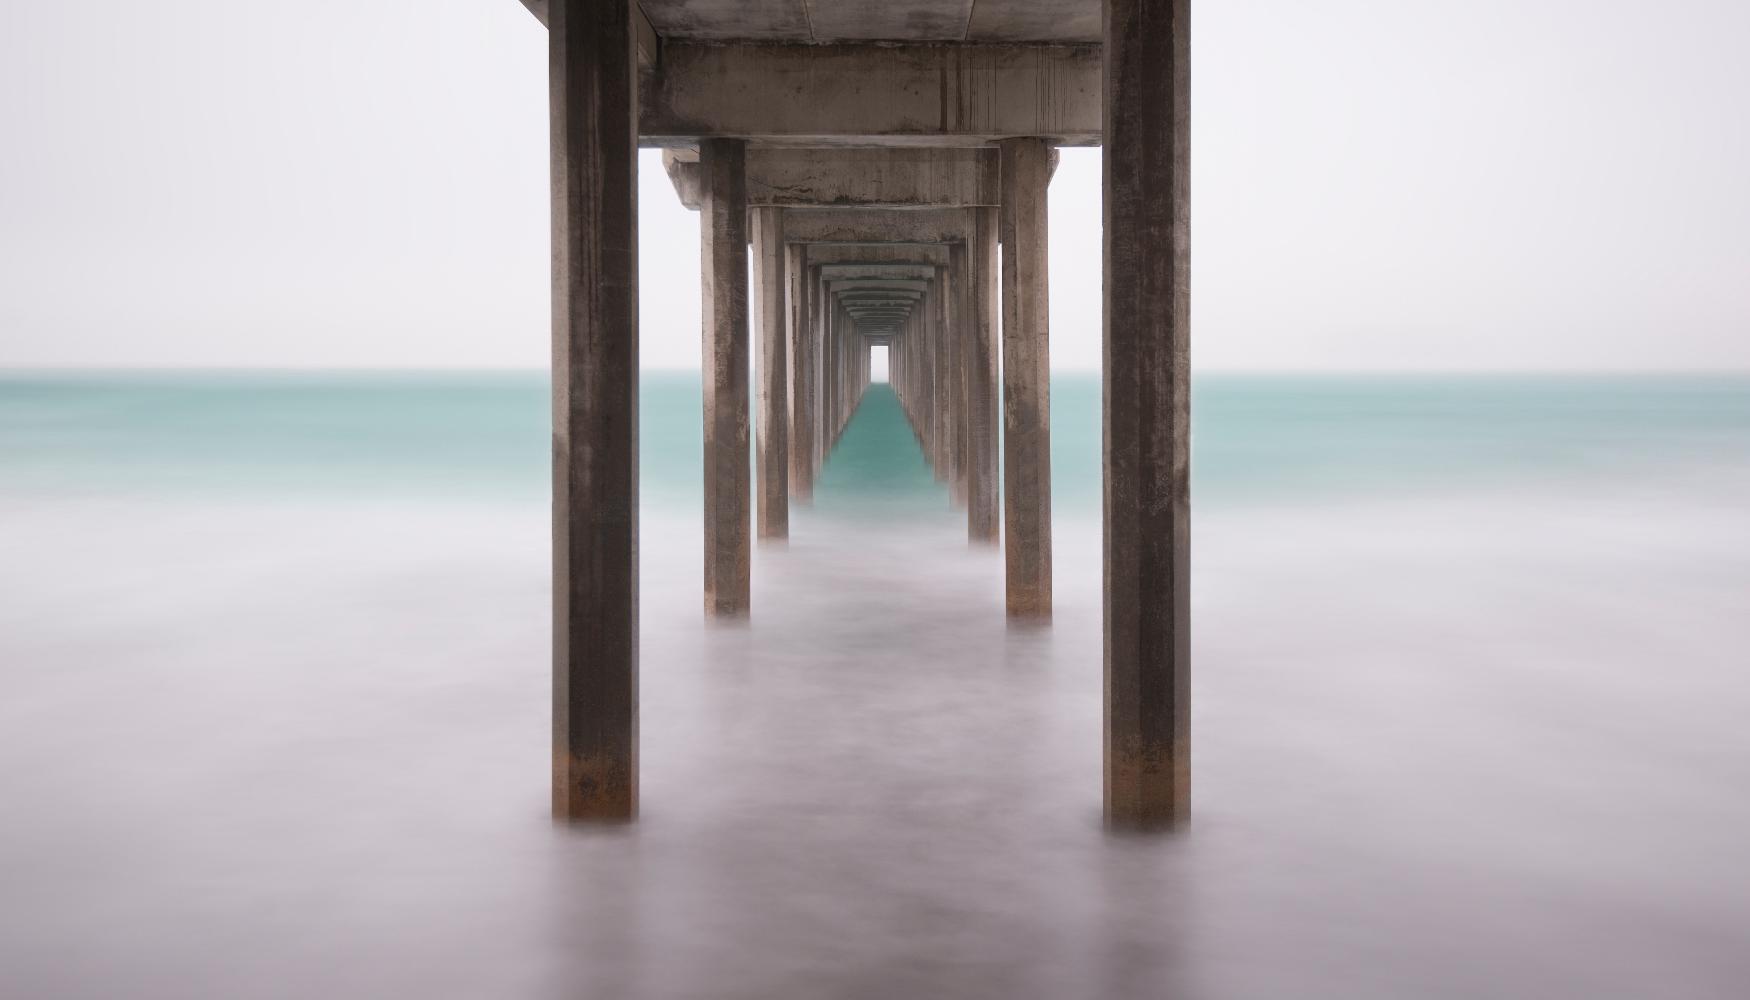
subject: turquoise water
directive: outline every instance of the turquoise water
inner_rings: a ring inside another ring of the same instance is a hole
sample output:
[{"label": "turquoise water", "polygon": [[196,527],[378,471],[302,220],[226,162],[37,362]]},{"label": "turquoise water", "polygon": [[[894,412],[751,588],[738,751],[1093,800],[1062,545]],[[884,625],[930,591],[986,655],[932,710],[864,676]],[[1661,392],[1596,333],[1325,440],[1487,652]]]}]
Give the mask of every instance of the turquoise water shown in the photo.
[{"label": "turquoise water", "polygon": [[886,384],[871,384],[852,421],[848,425],[816,482],[815,505],[823,514],[868,512],[913,513],[943,509],[943,494],[894,393]]},{"label": "turquoise water", "polygon": [[[549,413],[545,376],[537,374],[166,374],[0,375],[0,490],[125,494],[145,492],[403,495],[538,499],[546,497]],[[1529,485],[1578,478],[1651,479],[1673,470],[1706,473],[1750,467],[1750,379],[1719,377],[1384,377],[1207,376],[1195,382],[1194,491],[1200,501],[1218,504],[1293,503],[1320,498]],[[685,505],[698,498],[702,419],[696,373],[650,373],[641,386],[641,488],[645,505]],[[1097,510],[1100,484],[1100,402],[1097,376],[1061,374],[1053,380],[1054,501],[1062,514]],[[879,477],[861,475],[858,491],[934,498],[929,476],[906,454]],[[853,433],[849,443],[879,444],[889,435]],[[857,473],[841,466],[827,472],[827,482]]]}]

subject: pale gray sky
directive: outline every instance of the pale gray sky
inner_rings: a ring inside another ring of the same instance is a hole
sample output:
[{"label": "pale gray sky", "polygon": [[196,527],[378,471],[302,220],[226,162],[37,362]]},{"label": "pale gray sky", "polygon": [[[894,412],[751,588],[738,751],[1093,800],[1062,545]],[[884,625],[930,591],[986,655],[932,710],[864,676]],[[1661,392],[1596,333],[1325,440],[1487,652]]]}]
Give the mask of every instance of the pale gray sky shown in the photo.
[{"label": "pale gray sky", "polygon": [[[1750,5],[1739,0],[1677,0],[1652,6],[1607,0],[1204,0],[1194,12],[1194,361],[1202,369],[1750,369]],[[217,0],[0,1],[0,366],[541,367],[549,355],[545,33],[516,0],[317,0],[272,4]],[[643,357],[648,367],[698,366],[698,217],[680,208],[650,152],[642,170]],[[1057,368],[1099,367],[1099,153],[1068,150],[1052,188],[1052,353]]]}]

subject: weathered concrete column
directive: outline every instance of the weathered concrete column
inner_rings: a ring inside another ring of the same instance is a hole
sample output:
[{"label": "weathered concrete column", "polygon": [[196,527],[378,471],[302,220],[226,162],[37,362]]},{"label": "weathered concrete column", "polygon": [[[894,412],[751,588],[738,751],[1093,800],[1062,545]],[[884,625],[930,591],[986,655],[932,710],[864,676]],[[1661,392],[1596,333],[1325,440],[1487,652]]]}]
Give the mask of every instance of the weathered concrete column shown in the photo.
[{"label": "weathered concrete column", "polygon": [[926,462],[930,461],[923,405],[927,395],[924,382],[923,339],[918,310],[907,317],[904,339],[905,371],[914,432],[917,437],[920,451],[925,456]]},{"label": "weathered concrete column", "polygon": [[745,179],[745,142],[732,139],[710,139],[701,141],[700,173],[702,194],[704,445],[704,602],[707,615],[734,617],[748,614],[750,578],[747,219]]},{"label": "weathered concrete column", "polygon": [[856,332],[855,318],[845,309],[843,323],[840,327],[836,346],[838,361],[837,425],[835,429],[835,447],[841,437],[848,420],[853,393],[851,375],[853,362],[852,347]]},{"label": "weathered concrete column", "polygon": [[836,440],[835,426],[839,388],[837,374],[837,341],[842,328],[842,317],[836,297],[828,293],[826,310],[827,322],[823,329],[823,370],[822,389],[823,397],[822,465],[829,458]]},{"label": "weathered concrete column", "polygon": [[942,342],[942,332],[935,320],[935,311],[925,307],[917,316],[917,366],[921,380],[919,387],[919,406],[924,414],[924,456],[929,458],[929,469],[939,483],[949,479],[949,467],[943,453],[942,428],[942,362],[938,356],[938,343]]},{"label": "weathered concrete column", "polygon": [[827,344],[831,313],[831,302],[821,268],[815,267],[810,270],[811,291],[810,303],[814,313],[810,333],[813,345],[812,356],[812,417],[814,449],[812,456],[813,474],[817,478],[828,447],[827,426],[828,388]]},{"label": "weathered concrete column", "polygon": [[971,414],[970,397],[972,376],[969,369],[972,352],[968,319],[958,308],[958,286],[963,283],[964,275],[955,275],[949,266],[942,270],[942,287],[948,294],[943,295],[939,307],[943,323],[953,336],[949,356],[953,368],[952,403],[955,416],[954,433],[954,449],[953,494],[957,504],[968,508],[970,521],[971,461]]},{"label": "weathered concrete column", "polygon": [[968,532],[970,542],[995,545],[1000,539],[998,472],[998,409],[996,332],[998,213],[996,208],[976,208],[971,243],[966,247],[963,283],[955,304],[968,340],[968,509]]},{"label": "weathered concrete column", "polygon": [[1189,0],[1106,0],[1105,32],[1104,289],[1104,570],[1105,696],[1104,797],[1106,819],[1118,827],[1160,828],[1188,820],[1190,800],[1189,317],[1189,116]]},{"label": "weathered concrete column", "polygon": [[637,434],[638,399],[636,79],[630,5],[553,0],[548,8],[551,130],[553,305],[553,735],[552,808],[556,819],[626,821],[636,815],[638,799]]},{"label": "weathered concrete column", "polygon": [[775,208],[758,208],[751,211],[758,339],[756,447],[758,476],[756,513],[757,535],[762,540],[786,540],[788,533],[789,474],[788,301],[785,277],[786,246],[783,237],[783,210]]},{"label": "weathered concrete column", "polygon": [[[933,302],[923,309],[925,326],[929,333],[932,376],[932,447],[936,480],[949,484],[951,501],[953,496],[953,458],[952,379],[954,368],[949,364],[948,353],[952,332],[943,322],[940,308]],[[933,284],[939,287],[943,277],[943,268],[937,267]]]},{"label": "weathered concrete column", "polygon": [[838,424],[835,435],[835,446],[841,437],[847,425],[855,400],[854,373],[854,344],[858,337],[855,318],[846,310],[845,321],[841,327],[838,341],[840,389],[838,399]]},{"label": "weathered concrete column", "polygon": [[815,388],[813,369],[815,347],[810,298],[811,284],[804,264],[805,254],[802,244],[792,244],[787,247],[786,260],[790,299],[790,372],[789,397],[790,413],[789,484],[791,497],[805,504],[812,500],[814,476],[814,441],[812,407]]},{"label": "weathered concrete column", "polygon": [[1042,139],[1005,139],[999,144],[1002,180],[1001,202],[1004,420],[1004,495],[1008,614],[1014,617],[1047,618],[1052,612],[1047,244],[1047,193],[1051,147]]}]

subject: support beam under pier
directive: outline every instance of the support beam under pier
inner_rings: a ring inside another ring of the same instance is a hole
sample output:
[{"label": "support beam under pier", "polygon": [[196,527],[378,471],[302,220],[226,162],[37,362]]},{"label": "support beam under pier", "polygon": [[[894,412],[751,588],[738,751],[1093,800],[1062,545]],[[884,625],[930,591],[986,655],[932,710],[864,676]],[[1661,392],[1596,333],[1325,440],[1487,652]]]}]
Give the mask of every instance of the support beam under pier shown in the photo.
[{"label": "support beam under pier", "polygon": [[553,717],[552,810],[556,819],[624,822],[635,817],[638,805],[637,428],[638,407],[637,180],[632,5],[552,0],[548,11],[552,177],[553,605]]},{"label": "support beam under pier", "polygon": [[758,337],[756,448],[758,473],[756,515],[758,537],[763,541],[776,541],[788,538],[789,467],[788,298],[786,283],[786,245],[783,232],[784,209],[759,208],[752,210],[756,316]]},{"label": "support beam under pier", "polygon": [[708,136],[737,136],[769,145],[845,146],[922,145],[969,147],[1011,135],[1045,136],[1068,146],[1099,143],[1101,55],[1097,45],[1029,44],[811,44],[705,43],[664,39],[657,67],[644,77],[639,103],[641,136],[648,145],[686,147]]},{"label": "support beam under pier", "polygon": [[815,332],[812,326],[811,282],[805,263],[804,245],[791,244],[786,247],[786,264],[790,293],[790,371],[789,396],[790,412],[789,485],[791,498],[806,504],[812,501],[814,476],[813,452],[814,446],[813,428]]},{"label": "support beam under pier", "polygon": [[1104,809],[1110,825],[1133,828],[1168,828],[1190,818],[1190,571],[1189,178],[1190,150],[1189,0],[1106,0],[1104,206],[1104,624],[1105,646]]},{"label": "support beam under pier", "polygon": [[968,446],[966,459],[968,480],[968,537],[972,543],[994,545],[1001,539],[998,479],[998,355],[996,350],[998,259],[998,208],[974,209],[974,226],[963,269],[964,279],[957,296],[957,310],[967,342],[967,368]]},{"label": "support beam under pier", "polygon": [[701,143],[703,293],[704,529],[704,605],[707,616],[736,617],[748,615],[750,600],[749,431],[747,224],[744,170],[745,142],[733,139],[710,139]]},{"label": "support beam under pier", "polygon": [[1024,138],[1000,142],[1003,204],[1001,208],[1004,419],[1004,495],[1008,612],[1011,617],[1043,619],[1052,614],[1051,467],[1048,333],[1047,202],[1051,147],[1044,139]]}]

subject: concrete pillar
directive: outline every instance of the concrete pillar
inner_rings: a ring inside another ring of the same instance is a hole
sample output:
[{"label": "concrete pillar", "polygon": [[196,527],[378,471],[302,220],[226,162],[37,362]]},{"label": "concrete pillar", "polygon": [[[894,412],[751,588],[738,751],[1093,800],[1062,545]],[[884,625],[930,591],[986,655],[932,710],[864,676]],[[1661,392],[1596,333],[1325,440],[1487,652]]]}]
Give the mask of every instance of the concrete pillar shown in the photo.
[{"label": "concrete pillar", "polygon": [[854,363],[853,348],[858,336],[854,318],[845,310],[843,323],[840,328],[837,345],[839,374],[838,423],[835,434],[835,447],[841,437],[848,422],[854,400],[853,367]]},{"label": "concrete pillar", "polygon": [[[948,349],[952,332],[943,322],[939,306],[933,301],[924,310],[924,322],[929,334],[932,376],[932,435],[936,479],[948,484],[952,503],[954,490],[953,479],[953,426],[951,410],[953,369],[948,360]],[[943,268],[934,268],[935,277],[932,284],[939,287],[943,279]]]},{"label": "concrete pillar", "polygon": [[789,471],[788,302],[785,275],[785,249],[782,209],[764,207],[752,210],[754,285],[758,335],[756,450],[757,481],[756,525],[759,539],[775,541],[788,538]]},{"label": "concrete pillar", "polygon": [[949,425],[947,407],[947,371],[944,365],[944,354],[947,332],[940,321],[939,309],[927,308],[922,311],[921,323],[926,331],[929,348],[928,364],[930,372],[930,417],[934,476],[937,482],[948,483],[951,473],[948,435]]},{"label": "concrete pillar", "polygon": [[968,340],[968,532],[970,542],[997,545],[1000,535],[998,474],[998,410],[996,333],[998,210],[987,207],[974,209],[973,237],[965,249],[964,284],[955,301]]},{"label": "concrete pillar", "polygon": [[827,445],[825,412],[827,407],[826,360],[826,333],[829,321],[831,303],[821,271],[818,267],[810,267],[810,305],[813,313],[810,324],[811,354],[811,393],[810,397],[812,434],[814,447],[811,457],[814,477],[818,477]]},{"label": "concrete pillar", "polygon": [[702,139],[700,161],[703,276],[704,488],[704,604],[708,616],[743,617],[749,612],[750,576],[747,220],[744,141],[732,139]]},{"label": "concrete pillar", "polygon": [[1104,798],[1106,819],[1114,826],[1161,829],[1187,820],[1190,802],[1189,379],[1189,0],[1105,0],[1104,299],[1104,573],[1105,695]]},{"label": "concrete pillar", "polygon": [[855,320],[846,308],[844,312],[845,321],[840,327],[837,345],[838,357],[838,379],[839,385],[837,423],[835,434],[835,446],[842,435],[849,416],[852,394],[852,347],[856,337]]},{"label": "concrete pillar", "polygon": [[951,403],[954,416],[952,493],[956,505],[970,508],[971,465],[970,352],[970,328],[966,317],[955,306],[958,299],[958,286],[964,283],[964,275],[955,275],[950,266],[941,269],[943,294],[938,305],[942,323],[952,337],[948,357],[952,368]]},{"label": "concrete pillar", "polygon": [[635,817],[638,799],[637,406],[638,367],[636,78],[630,5],[551,0],[549,16],[552,213],[553,501],[553,815],[562,820],[624,821]]},{"label": "concrete pillar", "polygon": [[839,390],[837,375],[838,352],[837,342],[842,326],[842,319],[836,297],[829,292],[827,304],[827,322],[823,331],[823,422],[822,465],[829,458],[833,447],[836,443],[836,418]]},{"label": "concrete pillar", "polygon": [[1013,617],[1048,618],[1052,612],[1047,245],[1047,193],[1051,147],[1045,140],[1028,138],[1001,140],[1002,331],[1004,406],[1004,496],[1008,614]]},{"label": "concrete pillar", "polygon": [[916,363],[918,368],[920,428],[923,439],[922,448],[935,480],[940,482],[944,477],[940,464],[936,425],[937,421],[935,342],[935,329],[927,320],[927,310],[914,310],[912,319],[917,339]]},{"label": "concrete pillar", "polygon": [[786,270],[789,278],[790,298],[790,365],[791,375],[789,389],[790,414],[789,483],[791,496],[799,502],[808,503],[812,499],[814,475],[814,441],[811,409],[815,387],[812,370],[815,345],[811,324],[813,307],[809,300],[812,283],[803,264],[805,256],[802,244],[790,244],[787,249]]},{"label": "concrete pillar", "polygon": [[922,357],[922,334],[920,324],[920,313],[915,309],[907,318],[903,345],[909,410],[920,451],[929,462],[923,402],[925,396]]}]

